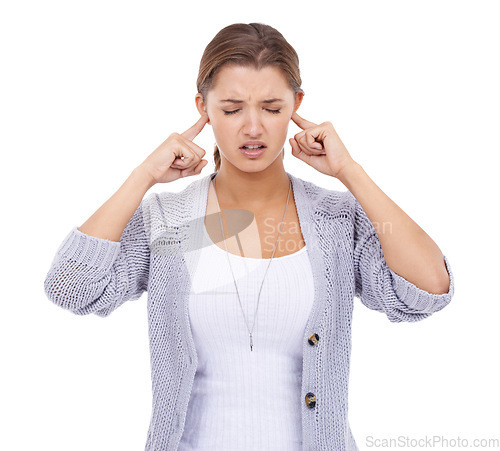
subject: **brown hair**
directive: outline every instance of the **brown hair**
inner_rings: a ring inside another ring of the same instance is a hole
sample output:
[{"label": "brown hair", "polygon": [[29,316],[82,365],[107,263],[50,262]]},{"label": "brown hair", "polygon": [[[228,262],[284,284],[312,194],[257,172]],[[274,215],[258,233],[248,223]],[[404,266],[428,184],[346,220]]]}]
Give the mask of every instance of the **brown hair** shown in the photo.
[{"label": "brown hair", "polygon": [[[215,75],[222,66],[229,63],[251,67],[257,70],[267,66],[274,66],[281,69],[295,95],[300,92],[305,93],[301,88],[302,81],[300,75],[298,55],[294,49],[285,39],[281,33],[271,26],[260,23],[235,23],[220,30],[206,47],[201,59],[197,81],[197,90],[206,102],[206,96],[213,84]],[[218,147],[215,145],[214,153],[215,171],[219,171],[221,159]]]}]

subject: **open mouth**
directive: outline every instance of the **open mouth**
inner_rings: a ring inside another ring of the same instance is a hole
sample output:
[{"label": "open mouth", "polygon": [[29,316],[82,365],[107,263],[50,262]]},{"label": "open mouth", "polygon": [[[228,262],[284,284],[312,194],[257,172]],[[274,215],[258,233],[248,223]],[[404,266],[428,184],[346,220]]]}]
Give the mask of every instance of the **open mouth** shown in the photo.
[{"label": "open mouth", "polygon": [[243,146],[239,148],[242,149],[249,151],[257,151],[266,147],[267,146],[261,145],[246,145],[248,146]]},{"label": "open mouth", "polygon": [[240,151],[245,155],[248,157],[257,157],[261,155],[265,152],[266,146],[260,145],[250,145],[248,146],[244,146],[240,147]]}]

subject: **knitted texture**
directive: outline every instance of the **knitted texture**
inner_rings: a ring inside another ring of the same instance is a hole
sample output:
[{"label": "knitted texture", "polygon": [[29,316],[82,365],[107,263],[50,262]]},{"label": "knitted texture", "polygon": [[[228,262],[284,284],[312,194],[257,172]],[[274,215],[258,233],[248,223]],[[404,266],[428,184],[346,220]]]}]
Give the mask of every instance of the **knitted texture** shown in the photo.
[{"label": "knitted texture", "polygon": [[[152,193],[144,198],[126,227],[118,243],[86,235],[74,227],[59,246],[44,283],[46,295],[54,303],[79,315],[94,314],[105,317],[128,300],[136,300],[147,290],[147,309],[150,344],[152,388],[152,413],[145,447],[145,451],[176,450],[183,432],[188,404],[198,360],[189,322],[188,304],[191,282],[188,267],[196,269],[201,247],[208,244],[203,239],[203,223],[212,173],[191,183],[179,193]],[[306,244],[314,281],[314,302],[306,324],[303,340],[303,362],[301,404],[303,450],[358,450],[348,421],[348,388],[350,361],[352,308],[355,295],[368,308],[384,313],[391,322],[412,322],[419,321],[442,309],[450,302],[454,292],[454,280],[446,255],[444,259],[450,279],[449,293],[437,295],[420,289],[391,270],[386,264],[376,230],[352,193],[325,189],[287,173],[291,180],[301,230]],[[315,394],[316,403],[305,403],[307,393]],[[319,338],[317,344],[311,345],[308,340],[315,333]],[[272,393],[266,393],[266,399],[272,399]]]}]

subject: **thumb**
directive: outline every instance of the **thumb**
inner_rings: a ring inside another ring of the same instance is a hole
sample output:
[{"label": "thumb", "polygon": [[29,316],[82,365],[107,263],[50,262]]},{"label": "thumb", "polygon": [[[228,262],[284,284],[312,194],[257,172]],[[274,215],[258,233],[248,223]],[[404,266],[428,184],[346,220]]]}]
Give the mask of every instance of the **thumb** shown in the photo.
[{"label": "thumb", "polygon": [[292,148],[292,155],[308,164],[309,164],[309,162],[310,156],[304,153],[298,146],[297,142],[292,138],[290,138],[289,141]]}]

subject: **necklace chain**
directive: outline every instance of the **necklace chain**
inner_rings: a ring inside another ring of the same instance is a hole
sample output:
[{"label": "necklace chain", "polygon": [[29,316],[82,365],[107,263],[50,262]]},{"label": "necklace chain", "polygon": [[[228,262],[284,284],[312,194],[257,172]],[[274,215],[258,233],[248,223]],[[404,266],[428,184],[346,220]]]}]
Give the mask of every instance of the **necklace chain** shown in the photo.
[{"label": "necklace chain", "polygon": [[253,344],[252,333],[255,325],[256,317],[260,299],[260,296],[265,278],[268,270],[273,259],[277,246],[286,214],[287,209],[291,190],[291,179],[290,182],[286,205],[285,206],[285,211],[280,226],[278,235],[273,252],[268,265],[265,272],[259,292],[256,309],[254,315],[254,319],[251,331],[249,328],[248,323],[243,310],[239,293],[229,257],[229,253],[227,249],[226,239],[226,235],[224,229],[222,219],[222,211],[219,204],[215,183],[215,176],[213,179],[213,183],[217,205],[218,205],[220,222],[222,235],[224,238],[224,243],[228,262],[231,272],[239,301],[240,307],[242,311],[246,326],[249,333],[250,341],[250,348],[253,352]]}]

